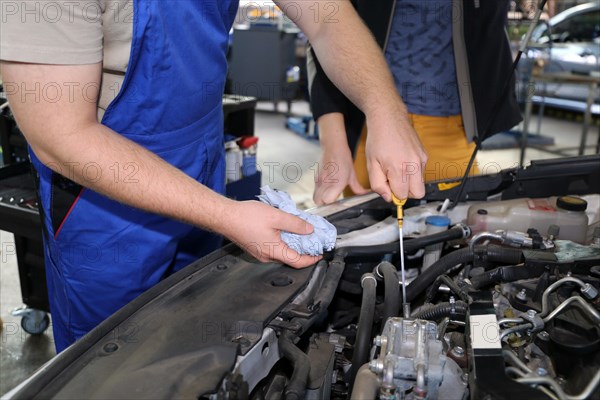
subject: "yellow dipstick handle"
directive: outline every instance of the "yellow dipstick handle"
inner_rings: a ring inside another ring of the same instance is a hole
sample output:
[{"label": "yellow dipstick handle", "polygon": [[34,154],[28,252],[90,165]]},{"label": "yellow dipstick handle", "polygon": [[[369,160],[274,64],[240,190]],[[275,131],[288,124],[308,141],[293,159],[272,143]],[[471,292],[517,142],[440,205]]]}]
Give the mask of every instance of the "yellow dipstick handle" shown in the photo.
[{"label": "yellow dipstick handle", "polygon": [[403,207],[406,202],[407,199],[401,199],[397,198],[393,193],[392,196],[393,203],[397,206],[397,214],[398,224],[401,229],[403,225]]}]

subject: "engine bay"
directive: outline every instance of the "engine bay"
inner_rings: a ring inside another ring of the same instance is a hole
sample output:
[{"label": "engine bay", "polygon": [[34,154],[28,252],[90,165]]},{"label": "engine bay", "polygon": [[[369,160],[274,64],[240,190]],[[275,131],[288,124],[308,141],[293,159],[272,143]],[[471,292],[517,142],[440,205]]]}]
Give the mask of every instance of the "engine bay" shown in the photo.
[{"label": "engine bay", "polygon": [[231,244],[193,264],[143,294],[60,355],[9,394],[8,398],[146,398],[255,399],[592,399],[600,397],[600,156],[534,163],[526,169],[505,170],[496,175],[470,178],[462,198],[453,206],[449,201],[457,188],[448,183],[428,183],[426,198],[405,206],[406,304],[402,299],[395,208],[375,195],[358,196],[312,211],[327,218],[338,229],[337,247],[313,267],[298,271],[282,265],[258,263]]},{"label": "engine bay", "polygon": [[[344,264],[337,292],[329,306],[329,314],[325,325],[312,324],[313,335],[306,339],[301,329],[295,338],[309,348],[324,340],[334,343],[344,340],[345,349],[335,354],[336,380],[330,386],[331,394],[320,392],[312,396],[302,392],[285,392],[285,398],[426,399],[505,398],[595,398],[598,394],[600,355],[600,314],[598,310],[600,240],[597,228],[591,244],[585,245],[569,240],[556,239],[559,235],[541,235],[533,230],[526,234],[510,230],[470,234],[468,226],[457,224],[435,238],[431,234],[405,241],[409,267],[407,293],[410,310],[408,314],[401,307],[397,256],[392,245],[351,246],[340,248],[329,262],[328,269]],[[441,257],[427,266],[423,263],[434,245],[423,246],[423,241],[440,243],[444,234],[447,238]],[[598,196],[584,196],[597,210]],[[476,202],[469,209],[482,206]]]},{"label": "engine bay", "polygon": [[[373,224],[364,221],[382,214],[388,206],[377,200],[362,206],[360,215],[354,218],[332,219],[341,231],[350,231],[339,237],[338,247],[329,260],[318,266],[328,271],[321,284],[325,285],[335,269],[342,270],[334,297],[296,302],[271,325],[280,335],[279,350],[293,366],[293,373],[285,385],[284,398],[386,399],[549,398],[598,398],[600,378],[600,319],[598,289],[600,285],[600,231],[597,211],[591,214],[591,224],[572,223],[581,229],[563,234],[579,240],[562,239],[558,225],[550,224],[543,236],[533,227],[526,233],[509,230],[480,231],[472,234],[470,226],[477,227],[470,215],[482,216],[473,210],[493,209],[515,201],[468,203],[466,219],[458,217],[459,210],[452,217],[470,224],[456,223],[442,233],[415,235],[424,216],[444,205],[439,202],[429,203],[426,208],[406,213],[416,232],[409,232],[414,238],[405,242],[408,268],[407,311],[402,309],[399,281],[397,242],[357,245],[374,231],[381,240],[392,239],[395,228],[393,215]],[[599,209],[599,195],[538,200],[531,209],[545,203],[545,213],[556,213],[555,204],[567,201]],[[274,387],[283,383],[274,377],[254,387],[250,399],[273,398]],[[308,314],[325,305],[329,306],[327,316],[320,319]],[[538,228],[546,223],[534,218],[528,222]],[[437,244],[441,256],[429,259]],[[352,221],[358,226],[369,225],[361,230],[353,230]],[[320,363],[318,376],[309,372]],[[313,348],[330,353],[330,358],[318,353]],[[298,346],[293,352],[286,349],[294,344]],[[309,371],[301,379],[298,374],[304,370]],[[572,218],[584,215],[573,213]]]}]

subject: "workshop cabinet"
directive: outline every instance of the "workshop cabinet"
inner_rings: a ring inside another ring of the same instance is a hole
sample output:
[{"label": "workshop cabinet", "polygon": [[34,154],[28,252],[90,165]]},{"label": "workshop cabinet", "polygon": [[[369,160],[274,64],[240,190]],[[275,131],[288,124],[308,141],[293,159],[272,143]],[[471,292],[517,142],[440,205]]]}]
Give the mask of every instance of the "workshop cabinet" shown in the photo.
[{"label": "workshop cabinet", "polygon": [[289,114],[292,100],[297,96],[300,85],[300,68],[297,64],[296,49],[297,36],[299,31],[295,28],[279,29],[276,25],[270,26],[257,25],[244,29],[234,29],[232,43],[229,66],[229,77],[228,88],[231,93],[246,96],[255,97],[259,100],[273,102],[277,111],[277,102],[286,100]]}]

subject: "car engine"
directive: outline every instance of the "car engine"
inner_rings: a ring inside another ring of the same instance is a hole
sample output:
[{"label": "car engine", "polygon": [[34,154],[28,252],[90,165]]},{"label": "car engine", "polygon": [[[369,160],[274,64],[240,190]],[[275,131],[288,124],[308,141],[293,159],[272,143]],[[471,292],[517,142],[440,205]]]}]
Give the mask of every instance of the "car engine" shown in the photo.
[{"label": "car engine", "polygon": [[[594,195],[502,200],[487,199],[483,202],[467,202],[444,213],[444,202],[433,202],[407,209],[405,219],[410,239],[404,243],[408,264],[407,305],[400,302],[398,247],[394,211],[378,199],[330,219],[341,233],[334,253],[320,267],[328,269],[320,290],[327,289],[330,276],[339,282],[333,297],[308,295],[301,301],[294,303],[276,319],[274,328],[294,351],[281,352],[294,371],[288,379],[274,372],[250,390],[250,398],[415,399],[522,398],[586,399],[600,396],[600,215],[600,195]],[[441,214],[449,221],[445,230],[430,234],[423,222]],[[328,308],[325,316],[318,313],[326,304]]]},{"label": "car engine", "polygon": [[[395,245],[380,245],[339,247],[331,261],[321,264],[331,274],[343,264],[337,291],[329,304],[327,317],[321,321],[309,310],[317,310],[329,299],[306,300],[290,307],[274,326],[286,340],[286,347],[299,343],[293,352],[283,351],[284,358],[290,362],[294,371],[283,392],[284,398],[421,399],[513,398],[546,398],[573,399],[598,398],[600,378],[600,318],[598,289],[600,285],[600,228],[595,227],[589,244],[560,239],[559,226],[552,226],[544,237],[532,228],[527,234],[509,230],[471,234],[469,227],[458,224],[443,233],[406,240],[405,245],[414,252],[408,274],[413,277],[406,290],[411,311],[407,314],[402,312]],[[266,379],[253,388],[252,398],[273,398],[274,385],[281,385],[274,375],[272,380]],[[440,243],[445,243],[442,256],[425,269],[422,264],[429,247],[414,242]],[[600,197],[595,195],[568,199],[600,207]],[[360,218],[373,211],[373,216],[386,207],[376,202],[363,208]],[[320,362],[317,377],[310,372]],[[467,210],[484,206],[474,202]],[[297,374],[309,365],[302,378]],[[347,218],[341,226],[348,226]]]},{"label": "car engine", "polygon": [[326,217],[338,229],[337,247],[313,267],[303,270],[257,263],[232,244],[183,270],[125,307],[9,394],[8,398],[152,398],[249,399],[600,399],[600,156],[532,163],[528,168],[505,170],[496,175],[470,178],[459,202],[449,202],[458,188],[447,183],[428,183],[426,198],[406,205],[404,214],[406,283],[403,297],[395,208],[374,194],[352,198],[312,211]]}]

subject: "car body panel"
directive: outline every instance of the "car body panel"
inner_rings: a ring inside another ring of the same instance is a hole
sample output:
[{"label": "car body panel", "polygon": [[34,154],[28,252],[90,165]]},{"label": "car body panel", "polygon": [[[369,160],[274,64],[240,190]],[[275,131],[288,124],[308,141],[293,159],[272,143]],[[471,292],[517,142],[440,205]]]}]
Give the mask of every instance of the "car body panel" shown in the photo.
[{"label": "car body panel", "polygon": [[276,263],[260,263],[244,254],[232,244],[190,265],[146,292],[123,308],[50,362],[24,386],[16,389],[15,398],[193,398],[213,392],[235,364],[237,356],[244,354],[261,339],[264,328],[306,285],[314,268],[298,270]]}]

